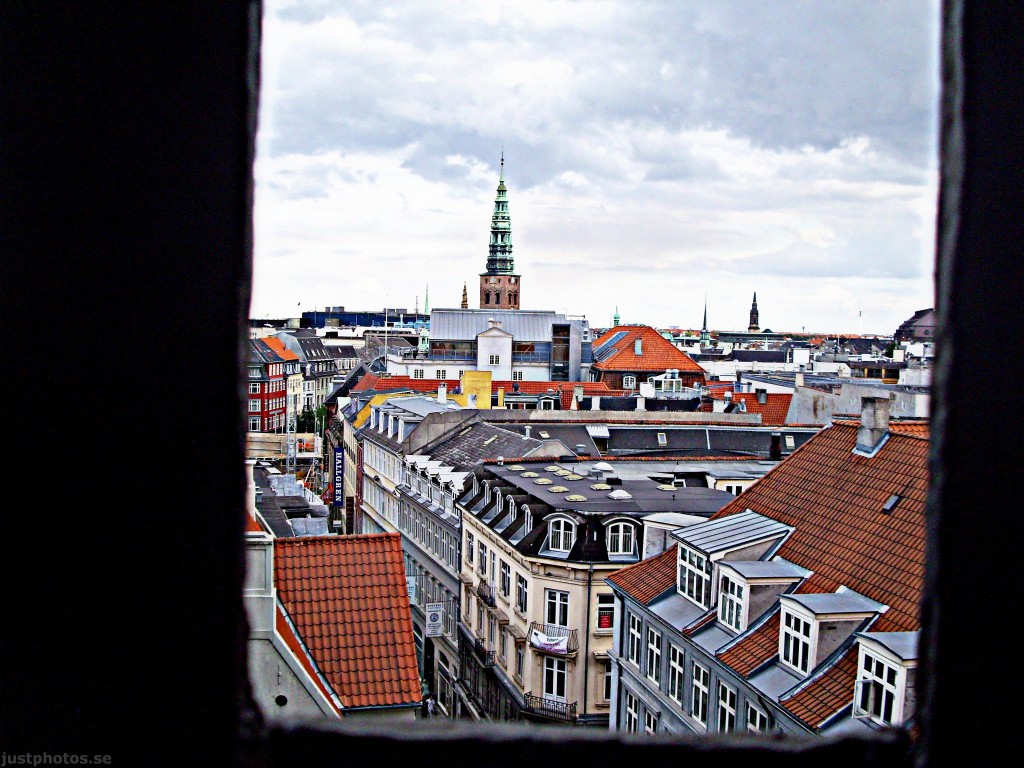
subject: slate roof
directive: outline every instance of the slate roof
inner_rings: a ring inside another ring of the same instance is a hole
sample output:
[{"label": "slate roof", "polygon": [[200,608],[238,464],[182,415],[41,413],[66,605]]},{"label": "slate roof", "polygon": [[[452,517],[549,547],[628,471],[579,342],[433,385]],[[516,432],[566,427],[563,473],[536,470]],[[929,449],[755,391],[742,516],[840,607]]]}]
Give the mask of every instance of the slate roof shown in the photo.
[{"label": "slate roof", "polygon": [[486,459],[493,459],[499,456],[516,457],[523,457],[535,451],[543,445],[542,441],[526,437],[521,434],[482,422],[477,422],[432,446],[426,446],[418,452],[430,455],[431,460],[436,460],[459,471],[467,471],[479,465]]},{"label": "slate roof", "polygon": [[[615,326],[593,342],[594,358],[593,368],[600,371],[654,372],[661,373],[668,369],[677,369],[682,373],[698,373],[704,375],[705,371],[685,353],[679,350],[652,327],[639,326]],[[636,339],[642,340],[642,355],[636,355],[634,351]]]},{"label": "slate roof", "polygon": [[274,546],[274,575],[279,599],[316,666],[347,707],[406,706],[420,703],[421,693],[400,536],[396,533],[332,536],[277,539]]},{"label": "slate roof", "polygon": [[[763,404],[758,401],[756,393],[739,393],[733,392],[731,396],[733,403],[743,403],[747,413],[760,414],[762,418],[762,424],[778,426],[785,424],[792,398],[792,393],[767,393],[767,402]],[[714,403],[702,403],[698,410],[702,412],[714,412]],[[715,400],[724,401],[723,392],[719,391],[713,394]]]},{"label": "slate roof", "polygon": [[665,592],[675,586],[676,578],[677,545],[671,545],[665,552],[621,569],[606,579],[621,589],[641,605],[648,605]]},{"label": "slate roof", "polygon": [[490,327],[489,320],[494,319],[501,323],[500,330],[510,334],[518,341],[550,342],[552,338],[552,324],[570,324],[581,326],[583,322],[552,311],[531,310],[471,309],[438,309],[431,311],[430,326],[430,340],[471,340]]},{"label": "slate roof", "polygon": [[[924,510],[928,486],[928,439],[919,435],[919,424],[905,431],[893,431],[878,453],[870,458],[853,454],[857,430],[856,422],[837,422],[823,430],[712,518],[717,520],[744,513],[748,508],[795,528],[776,555],[815,572],[818,591],[834,591],[841,585],[891,607],[873,627],[878,631],[913,631],[920,628],[919,603],[923,585],[925,530]],[[891,512],[883,512],[883,504],[895,493],[901,498]]]}]

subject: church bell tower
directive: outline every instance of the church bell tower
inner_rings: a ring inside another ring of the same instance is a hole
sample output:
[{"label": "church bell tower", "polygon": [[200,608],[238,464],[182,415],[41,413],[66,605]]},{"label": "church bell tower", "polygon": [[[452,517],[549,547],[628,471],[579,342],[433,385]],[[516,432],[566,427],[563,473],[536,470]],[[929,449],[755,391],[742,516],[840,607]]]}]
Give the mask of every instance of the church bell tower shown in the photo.
[{"label": "church bell tower", "polygon": [[485,272],[480,275],[480,309],[520,309],[520,276],[515,273],[512,251],[511,226],[503,168],[505,160],[501,155],[501,168],[492,217],[488,255]]}]

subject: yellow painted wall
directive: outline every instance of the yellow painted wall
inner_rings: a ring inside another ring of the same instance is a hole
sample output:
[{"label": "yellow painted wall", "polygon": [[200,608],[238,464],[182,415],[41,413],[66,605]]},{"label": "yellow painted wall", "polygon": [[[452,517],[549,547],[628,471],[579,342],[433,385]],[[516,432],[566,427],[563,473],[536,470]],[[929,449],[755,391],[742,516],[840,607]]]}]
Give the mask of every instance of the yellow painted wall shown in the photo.
[{"label": "yellow painted wall", "polygon": [[476,403],[478,409],[490,409],[491,406],[492,378],[490,371],[467,371],[463,376],[460,383],[462,393],[469,395],[476,395]]}]

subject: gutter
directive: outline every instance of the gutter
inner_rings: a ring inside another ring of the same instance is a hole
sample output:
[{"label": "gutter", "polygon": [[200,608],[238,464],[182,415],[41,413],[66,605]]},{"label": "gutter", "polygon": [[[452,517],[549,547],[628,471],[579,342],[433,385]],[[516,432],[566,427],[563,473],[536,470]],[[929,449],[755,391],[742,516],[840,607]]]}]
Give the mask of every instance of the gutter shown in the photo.
[{"label": "gutter", "polygon": [[583,706],[582,717],[586,717],[588,713],[587,707],[588,697],[589,673],[589,649],[591,630],[592,586],[594,566],[592,561],[589,565],[587,591],[587,609],[585,631],[584,680],[583,699]]}]

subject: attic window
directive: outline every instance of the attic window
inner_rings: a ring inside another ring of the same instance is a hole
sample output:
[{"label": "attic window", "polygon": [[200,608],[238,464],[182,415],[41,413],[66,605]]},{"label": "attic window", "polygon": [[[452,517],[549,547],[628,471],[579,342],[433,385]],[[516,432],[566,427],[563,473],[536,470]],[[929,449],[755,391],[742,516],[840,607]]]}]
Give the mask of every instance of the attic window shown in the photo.
[{"label": "attic window", "polygon": [[633,496],[626,491],[621,489],[617,489],[608,494],[608,498],[615,500],[624,500],[631,499]]},{"label": "attic window", "polygon": [[511,471],[521,471],[525,469],[525,467],[521,465],[510,465],[506,468]]},{"label": "attic window", "polygon": [[546,489],[550,492],[555,493],[563,493],[569,490],[564,486],[558,485],[554,485]]},{"label": "attic window", "polygon": [[522,473],[521,477],[526,478],[533,478],[538,476],[538,473],[531,471],[527,471]]},{"label": "attic window", "polygon": [[658,432],[657,437],[659,446],[667,446],[667,437],[666,433],[662,432]]},{"label": "attic window", "polygon": [[564,480],[570,481],[574,481],[584,479],[582,475],[574,474],[568,474],[563,477]]},{"label": "attic window", "polygon": [[897,494],[892,494],[886,501],[882,506],[882,512],[887,513],[885,514],[891,513],[901,499],[901,497]]},{"label": "attic window", "polygon": [[795,439],[793,435],[785,435],[784,442],[786,449],[791,450],[795,449]]},{"label": "attic window", "polygon": [[577,494],[570,494],[565,497],[566,500],[572,502],[583,502],[587,501],[587,497]]},{"label": "attic window", "polygon": [[542,430],[538,433],[541,438],[548,439],[550,438],[550,434],[546,431]]},{"label": "attic window", "polygon": [[493,441],[497,439],[497,435],[492,435],[491,437],[486,440],[483,444],[483,445],[487,445],[493,442]]},{"label": "attic window", "polygon": [[552,484],[552,480],[548,478],[541,478],[534,480],[535,484],[542,485],[548,485]]},{"label": "attic window", "polygon": [[660,490],[665,491],[672,491],[676,490],[676,486],[669,484],[661,484],[656,487]]},{"label": "attic window", "polygon": [[604,483],[596,483],[589,486],[594,490],[611,490],[612,486],[608,484]]},{"label": "attic window", "polygon": [[545,466],[545,470],[551,472],[556,472],[560,470],[561,468],[555,465],[550,465],[546,467]]}]

